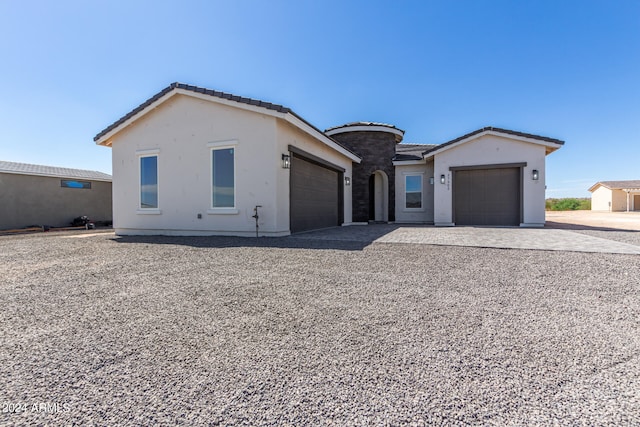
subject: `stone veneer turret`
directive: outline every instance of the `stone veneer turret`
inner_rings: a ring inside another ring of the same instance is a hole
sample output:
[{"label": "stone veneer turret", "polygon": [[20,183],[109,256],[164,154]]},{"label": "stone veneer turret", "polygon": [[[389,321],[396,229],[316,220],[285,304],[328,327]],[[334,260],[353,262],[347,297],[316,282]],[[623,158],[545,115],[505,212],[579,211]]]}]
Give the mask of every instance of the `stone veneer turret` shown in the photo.
[{"label": "stone veneer turret", "polygon": [[353,165],[353,176],[351,177],[353,209],[353,222],[367,222],[375,219],[372,211],[371,204],[369,179],[377,170],[385,173],[388,179],[386,191],[387,197],[387,221],[395,221],[395,170],[392,160],[396,153],[396,144],[402,141],[404,131],[388,124],[365,122],[356,122],[328,129],[324,132],[329,136],[349,148],[362,157],[362,163]]}]

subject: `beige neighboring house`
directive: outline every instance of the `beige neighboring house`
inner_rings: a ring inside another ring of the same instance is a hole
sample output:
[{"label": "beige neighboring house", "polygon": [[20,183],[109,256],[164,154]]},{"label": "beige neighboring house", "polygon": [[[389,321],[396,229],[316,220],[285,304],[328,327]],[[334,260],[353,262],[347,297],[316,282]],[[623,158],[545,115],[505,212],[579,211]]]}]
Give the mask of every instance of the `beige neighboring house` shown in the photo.
[{"label": "beige neighboring house", "polygon": [[640,211],[640,180],[628,180],[624,181],[604,181],[598,182],[588,189],[592,193],[591,202],[591,211],[607,211],[611,212],[630,211]]},{"label": "beige neighboring house", "polygon": [[542,227],[545,222],[545,202],[546,156],[563,146],[563,140],[495,127],[485,127],[439,145],[403,144],[404,131],[391,124],[359,121],[321,130],[285,106],[180,83],[173,83],[128,113],[95,136],[93,141],[112,150],[114,227],[118,235],[156,234],[167,235],[256,235],[256,221],[261,236],[284,236],[293,233],[338,226],[384,222],[433,224],[437,226],[484,225]]},{"label": "beige neighboring house", "polygon": [[4,161],[0,161],[0,230],[19,228],[35,225],[57,227],[69,226],[75,217],[85,215],[95,222],[112,222],[112,199],[111,176],[103,172]]}]

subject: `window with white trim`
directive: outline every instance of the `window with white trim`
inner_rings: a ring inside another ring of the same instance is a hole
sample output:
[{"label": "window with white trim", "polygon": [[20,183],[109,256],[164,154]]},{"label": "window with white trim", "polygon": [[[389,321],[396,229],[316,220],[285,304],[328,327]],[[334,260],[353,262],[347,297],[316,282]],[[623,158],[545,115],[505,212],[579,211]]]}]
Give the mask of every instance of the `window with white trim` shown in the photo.
[{"label": "window with white trim", "polygon": [[158,155],[145,155],[139,157],[140,179],[140,190],[139,209],[158,209]]},{"label": "window with white trim", "polygon": [[224,147],[222,148],[212,148],[211,152],[212,178],[212,209],[225,208],[235,208],[235,147]]},{"label": "window with white trim", "polygon": [[405,175],[405,209],[422,209],[422,175]]}]

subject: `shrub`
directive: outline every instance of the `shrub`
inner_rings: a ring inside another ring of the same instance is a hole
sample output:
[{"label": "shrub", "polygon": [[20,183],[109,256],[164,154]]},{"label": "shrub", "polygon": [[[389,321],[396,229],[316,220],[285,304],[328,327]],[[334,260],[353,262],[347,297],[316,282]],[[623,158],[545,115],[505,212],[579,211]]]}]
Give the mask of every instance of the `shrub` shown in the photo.
[{"label": "shrub", "polygon": [[556,211],[579,210],[591,210],[591,200],[588,198],[564,198],[556,199],[552,198],[546,200],[546,210]]}]

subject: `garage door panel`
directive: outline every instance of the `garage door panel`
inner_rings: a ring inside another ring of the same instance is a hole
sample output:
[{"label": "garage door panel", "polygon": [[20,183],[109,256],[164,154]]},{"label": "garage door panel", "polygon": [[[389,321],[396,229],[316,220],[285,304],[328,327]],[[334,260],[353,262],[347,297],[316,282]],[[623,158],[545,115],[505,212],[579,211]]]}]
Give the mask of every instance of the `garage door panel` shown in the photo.
[{"label": "garage door panel", "polygon": [[454,182],[454,197],[455,223],[459,225],[519,225],[520,221],[521,190],[520,185],[520,168],[506,168],[459,170],[455,171]]},{"label": "garage door panel", "polygon": [[303,159],[297,156],[292,157],[290,176],[291,181],[290,208],[290,226],[292,232],[296,232],[331,227],[339,225],[339,208],[340,204],[338,188],[339,173],[335,171]]}]

